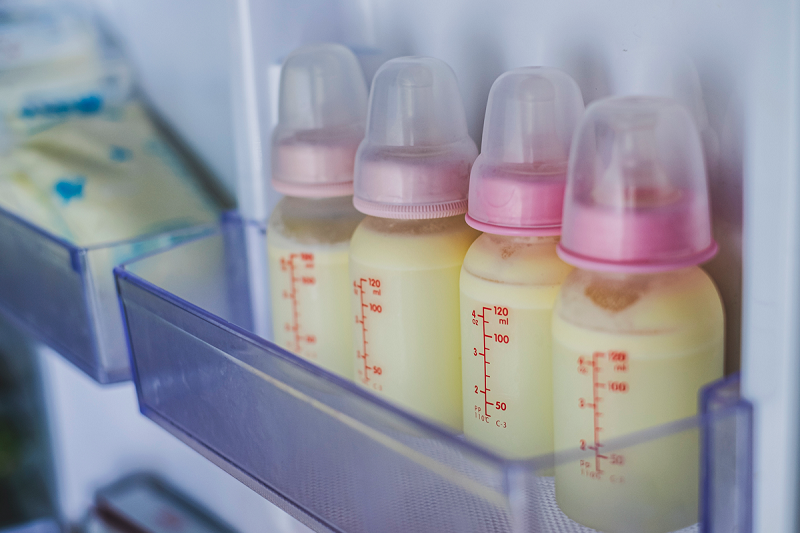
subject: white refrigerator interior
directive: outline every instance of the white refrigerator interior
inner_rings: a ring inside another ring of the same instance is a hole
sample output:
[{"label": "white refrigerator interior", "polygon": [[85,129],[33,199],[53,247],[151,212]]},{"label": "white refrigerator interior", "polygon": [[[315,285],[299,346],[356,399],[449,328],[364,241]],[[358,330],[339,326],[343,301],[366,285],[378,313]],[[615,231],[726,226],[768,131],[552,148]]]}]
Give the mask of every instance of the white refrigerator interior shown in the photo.
[{"label": "white refrigerator interior", "polygon": [[[718,257],[706,267],[722,292],[727,319],[726,360],[729,371],[741,367],[744,395],[755,404],[755,532],[788,533],[796,530],[798,472],[796,440],[798,421],[800,287],[800,171],[797,148],[800,137],[800,66],[800,9],[791,0],[759,1],[675,0],[511,0],[500,2],[477,0],[96,0],[92,1],[133,60],[145,96],[237,197],[244,216],[263,221],[278,197],[269,188],[269,144],[275,97],[275,66],[293,48],[308,42],[333,41],[353,47],[369,74],[384,59],[404,55],[426,55],[443,59],[457,72],[472,138],[480,142],[486,98],[493,79],[508,69],[532,64],[561,68],[578,81],[587,104],[609,95],[654,94],[674,97],[689,108],[701,132],[710,180],[715,235],[721,247]],[[99,389],[52,356],[44,355],[51,392],[62,504],[69,519],[88,501],[88,490],[133,466],[158,469],[233,525],[254,532],[269,517],[278,527],[295,528],[253,494],[138,414],[132,384]],[[93,457],[88,441],[104,442]],[[111,436],[108,427],[125,427]],[[69,431],[77,423],[84,431]]]}]

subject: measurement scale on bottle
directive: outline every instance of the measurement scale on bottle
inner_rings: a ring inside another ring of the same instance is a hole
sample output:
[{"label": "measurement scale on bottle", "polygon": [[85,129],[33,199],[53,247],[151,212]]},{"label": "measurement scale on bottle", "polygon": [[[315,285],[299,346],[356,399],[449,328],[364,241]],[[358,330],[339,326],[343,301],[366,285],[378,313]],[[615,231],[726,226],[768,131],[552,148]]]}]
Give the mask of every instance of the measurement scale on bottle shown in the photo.
[{"label": "measurement scale on bottle", "polygon": [[301,319],[301,297],[300,292],[303,287],[313,287],[316,283],[314,253],[292,253],[285,257],[280,257],[280,265],[281,271],[287,273],[289,277],[289,288],[282,291],[282,298],[289,302],[291,311],[288,321],[284,323],[284,329],[290,336],[288,349],[299,355],[312,359],[317,357],[315,349],[317,339],[315,334],[304,330]]},{"label": "measurement scale on bottle", "polygon": [[625,379],[628,371],[628,357],[625,351],[609,351],[607,352],[594,352],[591,357],[578,357],[578,374],[591,378],[592,394],[590,398],[581,397],[578,401],[579,409],[592,409],[593,431],[590,439],[580,439],[579,446],[581,450],[589,450],[594,452],[594,459],[580,459],[581,474],[592,479],[607,480],[613,483],[623,483],[625,458],[622,454],[604,454],[602,441],[604,408],[604,401],[611,399],[611,395],[626,394],[630,387]]},{"label": "measurement scale on bottle", "polygon": [[376,278],[360,278],[353,282],[355,295],[359,298],[360,310],[355,316],[356,324],[360,325],[361,333],[359,341],[360,346],[356,349],[357,359],[362,362],[357,367],[357,376],[363,385],[377,391],[383,390],[381,377],[383,373],[382,367],[376,365],[370,360],[368,334],[369,317],[380,314],[383,310],[380,302],[381,292],[381,280]]},{"label": "measurement scale on bottle", "polygon": [[503,345],[508,345],[511,340],[510,334],[503,333],[502,326],[509,326],[509,308],[501,306],[483,306],[480,310],[474,309],[472,313],[472,325],[481,329],[480,341],[473,348],[473,357],[480,357],[483,361],[483,383],[474,384],[474,391],[476,395],[482,396],[482,404],[474,405],[473,415],[476,419],[501,429],[506,429],[508,424],[502,419],[502,415],[509,407],[509,403],[498,400],[493,402],[489,398],[489,394],[492,390],[489,386],[491,376],[489,368],[491,362],[489,358],[490,345],[494,346],[495,350],[499,352]]}]

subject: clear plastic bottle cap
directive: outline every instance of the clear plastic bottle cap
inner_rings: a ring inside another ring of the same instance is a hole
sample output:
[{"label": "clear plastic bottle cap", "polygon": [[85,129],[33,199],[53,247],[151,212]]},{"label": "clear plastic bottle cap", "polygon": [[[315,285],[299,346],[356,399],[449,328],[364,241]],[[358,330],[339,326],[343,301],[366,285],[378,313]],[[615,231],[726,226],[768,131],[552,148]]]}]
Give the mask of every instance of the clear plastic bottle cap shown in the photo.
[{"label": "clear plastic bottle cap", "polygon": [[477,155],[477,148],[468,134],[464,110],[455,75],[451,68],[440,60],[424,57],[405,57],[388,61],[376,72],[371,91],[366,134],[356,157],[354,206],[365,214],[386,218],[409,219],[439,218],[466,213],[470,168]]},{"label": "clear plastic bottle cap", "polygon": [[577,131],[571,153],[559,255],[572,265],[591,270],[623,272],[658,272],[696,265],[712,258],[718,249],[712,235],[707,179],[700,137],[689,112],[672,99],[649,97],[622,97],[602,100],[590,105]]},{"label": "clear plastic bottle cap", "polygon": [[320,44],[302,47],[294,51],[286,58],[281,71],[278,120],[272,139],[272,184],[275,189],[284,194],[302,197],[332,197],[352,194],[355,155],[364,133],[367,104],[367,87],[357,59],[348,48],[335,44]]},{"label": "clear plastic bottle cap", "polygon": [[584,111],[582,94],[576,82],[565,73],[557,69],[538,67],[525,67],[504,73],[494,83],[489,94],[484,125],[482,150],[472,169],[469,192],[469,209],[466,222],[476,229],[496,234],[511,235],[558,235],[561,231],[562,212],[569,154],[573,133]]}]

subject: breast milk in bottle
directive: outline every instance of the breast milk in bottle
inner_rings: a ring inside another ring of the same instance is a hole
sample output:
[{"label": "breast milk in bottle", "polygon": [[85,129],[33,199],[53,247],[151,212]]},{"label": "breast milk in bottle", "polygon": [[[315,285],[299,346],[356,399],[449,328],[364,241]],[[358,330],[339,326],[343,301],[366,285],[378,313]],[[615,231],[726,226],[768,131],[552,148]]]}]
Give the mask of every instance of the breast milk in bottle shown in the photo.
[{"label": "breast milk in bottle", "polygon": [[348,260],[349,242],[353,232],[364,216],[352,207],[354,158],[357,148],[363,137],[367,104],[366,83],[356,58],[347,48],[331,43],[300,48],[289,55],[281,70],[279,120],[272,138],[272,184],[277,191],[287,195],[277,205],[270,218],[267,231],[274,339],[277,344],[332,371],[349,378],[353,377]]},{"label": "breast milk in bottle", "polygon": [[589,107],[579,127],[572,147],[559,256],[578,268],[565,279],[555,307],[553,321],[554,421],[555,450],[585,451],[583,459],[555,465],[556,499],[562,510],[575,521],[606,533],[666,533],[697,522],[698,496],[698,435],[696,430],[654,432],[656,438],[619,448],[609,445],[615,438],[695,415],[699,388],[723,375],[723,312],[719,294],[711,279],[697,265],[712,258],[718,248],[711,234],[707,180],[699,135],[687,111],[670,99],[625,97],[598,101]]},{"label": "breast milk in bottle", "polygon": [[409,57],[390,60],[377,71],[371,91],[366,134],[357,154],[354,204],[358,210],[368,215],[355,231],[350,248],[350,268],[353,311],[350,316],[354,338],[354,357],[357,383],[424,416],[458,430],[462,427],[459,307],[459,275],[465,253],[479,233],[465,224],[469,171],[478,151],[467,132],[465,115],[455,76],[447,64],[432,58]]},{"label": "breast milk in bottle", "polygon": [[569,150],[573,132],[584,110],[582,95],[575,81],[559,70],[547,68],[521,68],[503,74],[495,82],[489,94],[483,134],[482,150],[471,171],[467,224],[485,233],[472,244],[464,260],[460,281],[462,352],[462,386],[465,435],[513,458],[528,457],[553,452],[551,319],[553,306],[561,284],[572,268],[557,257],[556,248],[559,238]]}]

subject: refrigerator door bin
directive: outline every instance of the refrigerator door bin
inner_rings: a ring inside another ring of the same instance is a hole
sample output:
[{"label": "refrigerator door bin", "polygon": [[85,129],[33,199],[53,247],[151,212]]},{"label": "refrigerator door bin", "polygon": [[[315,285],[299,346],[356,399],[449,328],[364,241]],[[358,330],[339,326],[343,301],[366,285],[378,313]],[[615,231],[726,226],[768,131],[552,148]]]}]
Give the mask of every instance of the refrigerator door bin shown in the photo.
[{"label": "refrigerator door bin", "polygon": [[214,226],[198,226],[155,235],[146,235],[133,240],[89,247],[80,247],[54,236],[7,211],[0,209],[0,310],[13,321],[60,353],[87,374],[100,383],[108,383],[130,379],[130,368],[112,270],[114,265],[210,231]]},{"label": "refrigerator door bin", "polygon": [[[254,273],[244,274],[254,262],[242,247],[248,226],[229,217],[217,232],[115,269],[123,309],[141,412],[244,483],[318,531],[357,532],[383,531],[414,532],[592,532],[566,517],[555,502],[552,467],[576,465],[590,452],[575,450],[524,461],[507,461],[379,398],[353,384],[291,354],[251,332],[253,321],[242,316],[242,307],[252,306]],[[701,464],[690,468],[693,480],[685,492],[699,491],[700,524],[696,524],[695,507],[648,500],[654,493],[641,492],[643,512],[622,520],[621,531],[632,531],[658,514],[673,516],[674,530],[737,533],[750,533],[750,405],[738,396],[738,381],[735,376],[710,387],[704,392],[704,409],[698,416],[648,430],[604,444],[605,453],[644,458],[665,473],[673,468],[674,446],[698,447]]]}]

